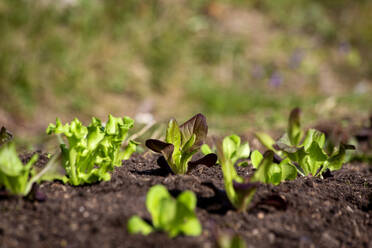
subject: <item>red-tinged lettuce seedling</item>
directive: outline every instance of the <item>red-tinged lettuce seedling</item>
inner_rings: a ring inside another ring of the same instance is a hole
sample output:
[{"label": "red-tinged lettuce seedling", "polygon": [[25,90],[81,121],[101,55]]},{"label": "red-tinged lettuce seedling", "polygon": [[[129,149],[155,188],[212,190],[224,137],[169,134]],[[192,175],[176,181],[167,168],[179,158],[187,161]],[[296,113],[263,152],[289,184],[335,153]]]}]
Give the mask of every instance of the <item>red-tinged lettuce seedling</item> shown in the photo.
[{"label": "red-tinged lettuce seedling", "polygon": [[181,234],[189,236],[199,236],[202,231],[202,227],[195,213],[195,211],[197,200],[195,194],[190,191],[183,191],[176,199],[172,197],[164,185],[156,185],[151,187],[147,194],[146,202],[146,206],[152,217],[152,226],[138,216],[134,216],[129,219],[127,226],[128,232],[132,234],[140,234],[147,235],[155,231],[163,231],[168,233],[169,237],[173,238]]},{"label": "red-tinged lettuce seedling", "polygon": [[253,196],[259,183],[251,181],[249,178],[244,178],[238,175],[235,169],[234,164],[234,160],[231,159],[231,149],[228,147],[231,145],[228,139],[224,139],[222,143],[220,142],[216,144],[217,152],[219,161],[222,168],[225,190],[228,198],[233,206],[239,211],[245,211],[250,203]]},{"label": "red-tinged lettuce seedling", "polygon": [[2,127],[0,131],[0,146],[1,146],[9,142],[10,140],[11,142],[12,137],[13,137],[11,133],[7,131],[8,130],[4,127]]},{"label": "red-tinged lettuce seedling", "polygon": [[[225,144],[223,147],[224,151],[224,155],[225,153],[234,165],[238,160],[239,160],[248,158],[250,154],[250,147],[248,143],[248,142],[241,144],[241,140],[239,136],[238,136],[234,134],[229,136],[228,136],[223,139],[223,143]],[[207,144],[203,144],[201,148],[202,154],[206,155],[214,152],[212,150]],[[238,166],[246,166],[248,165],[246,161],[238,162]]]},{"label": "red-tinged lettuce seedling", "polygon": [[53,156],[48,163],[42,170],[38,171],[32,166],[38,160],[38,155],[36,154],[32,156],[32,157],[26,165],[23,165],[17,154],[14,144],[10,143],[0,148],[0,185],[4,187],[10,194],[24,196],[28,195],[30,193],[33,184],[38,182],[45,181],[51,181],[55,179],[60,179],[63,175],[59,174],[58,169],[58,163],[55,162],[58,157],[58,155]]},{"label": "red-tinged lettuce seedling", "polygon": [[[55,124],[50,124],[46,130],[47,134],[56,134],[59,139],[62,152],[63,166],[67,174],[64,178],[63,181],[75,186],[85,184],[89,184],[101,181],[108,181],[111,177],[109,172],[113,171],[115,166],[121,166],[123,160],[128,159],[135,150],[137,143],[133,141],[129,141],[127,146],[124,151],[121,148],[129,129],[133,127],[134,122],[130,117],[117,118],[110,115],[106,125],[103,125],[99,119],[93,117],[90,126],[86,127],[76,118],[69,124],[62,125],[61,121],[57,119]],[[61,136],[62,133],[67,139],[68,145],[65,144]]]},{"label": "red-tinged lettuce seedling", "polygon": [[321,177],[323,172],[328,169],[332,171],[340,169],[345,161],[346,150],[355,148],[351,145],[341,144],[338,149],[334,148],[330,155],[325,152],[326,139],[324,134],[318,130],[310,129],[305,133],[301,128],[300,119],[300,109],[298,108],[291,111],[289,119],[287,132],[276,142],[269,136],[261,133],[256,134],[261,143],[269,149],[275,152],[276,154],[285,159],[289,158],[290,165],[295,166],[299,174],[304,176],[311,175]]},{"label": "red-tinged lettuce seedling", "polygon": [[153,151],[157,153],[161,153],[164,157],[168,165],[174,174],[186,174],[189,166],[200,164],[211,166],[215,164],[217,160],[217,156],[214,154],[209,154],[196,161],[191,161],[192,156],[199,151],[207,136],[208,128],[205,116],[201,114],[197,114],[183,124],[179,126],[175,119],[171,119],[168,124],[165,142],[154,139],[150,139],[146,141],[146,146]]}]

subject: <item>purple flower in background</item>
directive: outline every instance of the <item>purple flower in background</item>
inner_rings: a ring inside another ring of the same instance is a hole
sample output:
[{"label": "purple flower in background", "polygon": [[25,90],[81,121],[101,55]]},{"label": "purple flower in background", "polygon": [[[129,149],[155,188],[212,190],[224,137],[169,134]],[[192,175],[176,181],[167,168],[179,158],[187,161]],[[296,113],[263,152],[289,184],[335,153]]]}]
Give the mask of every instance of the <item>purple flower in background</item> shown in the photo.
[{"label": "purple flower in background", "polygon": [[278,71],[275,71],[271,76],[271,78],[269,80],[269,85],[272,87],[278,87],[282,84],[283,80],[283,79],[281,75]]},{"label": "purple flower in background", "polygon": [[301,64],[303,60],[304,56],[304,54],[303,50],[299,49],[296,49],[292,54],[290,58],[289,64],[290,68],[294,69],[298,68]]}]

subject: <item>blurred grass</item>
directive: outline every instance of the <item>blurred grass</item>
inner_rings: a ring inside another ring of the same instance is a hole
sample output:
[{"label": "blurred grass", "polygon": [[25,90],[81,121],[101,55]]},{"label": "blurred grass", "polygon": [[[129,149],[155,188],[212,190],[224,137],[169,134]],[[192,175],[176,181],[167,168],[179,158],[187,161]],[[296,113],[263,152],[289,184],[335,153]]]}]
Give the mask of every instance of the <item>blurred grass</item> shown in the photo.
[{"label": "blurred grass", "polygon": [[[372,108],[368,97],[371,90],[372,51],[369,47],[372,37],[372,28],[369,16],[372,6],[370,1],[338,1],[282,0],[274,1],[240,0],[220,1],[204,0],[182,1],[154,0],[143,1],[133,0],[68,0],[61,1],[39,0],[2,0],[0,4],[0,105],[0,122],[18,134],[22,143],[43,142],[42,134],[48,123],[58,116],[68,121],[75,116],[86,120],[93,115],[103,118],[109,113],[134,116],[140,111],[148,111],[161,121],[173,116],[184,120],[195,112],[207,113],[213,132],[246,131],[251,128],[283,128],[289,109],[294,106],[300,106],[305,109],[305,119],[311,121],[316,118],[335,117],[350,114],[364,114]],[[148,101],[152,106],[147,110],[140,109]]]}]

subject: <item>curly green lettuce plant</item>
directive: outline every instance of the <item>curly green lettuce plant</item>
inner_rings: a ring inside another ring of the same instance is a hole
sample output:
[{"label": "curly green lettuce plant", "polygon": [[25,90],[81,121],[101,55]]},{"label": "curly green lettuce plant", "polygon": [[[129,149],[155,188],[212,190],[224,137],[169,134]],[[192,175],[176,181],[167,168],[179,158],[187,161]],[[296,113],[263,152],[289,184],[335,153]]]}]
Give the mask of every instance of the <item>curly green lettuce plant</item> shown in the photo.
[{"label": "curly green lettuce plant", "polygon": [[[118,118],[109,115],[106,125],[103,125],[99,119],[93,117],[89,126],[85,127],[78,119],[74,119],[70,124],[63,125],[57,117],[56,124],[50,124],[46,130],[47,134],[56,134],[59,139],[62,152],[63,166],[66,171],[66,175],[62,181],[67,182],[74,186],[78,185],[94,183],[100,181],[108,181],[111,177],[109,172],[113,171],[115,166],[121,166],[122,160],[128,159],[135,150],[137,143],[133,141],[129,141],[127,146],[123,151],[121,148],[129,129],[133,127],[134,122],[130,117]],[[68,145],[65,144],[61,136],[62,133],[67,139]]]},{"label": "curly green lettuce plant", "polygon": [[297,108],[291,111],[289,119],[287,132],[276,142],[268,135],[261,133],[257,133],[256,135],[263,145],[274,152],[281,157],[285,159],[288,158],[291,165],[296,167],[298,173],[304,176],[311,175],[321,177],[323,172],[327,169],[333,170],[337,170],[341,168],[345,160],[346,149],[354,149],[352,145],[340,144],[339,149],[333,149],[332,154],[327,154],[325,150],[326,139],[323,133],[314,129],[309,129],[306,133],[301,129],[300,118],[300,109]]},{"label": "curly green lettuce plant", "polygon": [[208,128],[205,116],[201,114],[197,114],[183,124],[179,126],[175,119],[170,120],[167,128],[165,142],[154,139],[148,139],[146,142],[146,146],[153,151],[157,153],[161,153],[164,157],[168,165],[174,174],[183,174],[187,173],[189,166],[200,164],[211,166],[215,164],[217,160],[217,156],[214,154],[209,154],[196,161],[191,161],[192,156],[199,151],[207,136]]},{"label": "curly green lettuce plant", "polygon": [[[232,162],[234,165],[238,160],[242,159],[246,159],[249,157],[250,153],[250,147],[248,142],[241,144],[241,138],[237,135],[233,134],[233,135],[228,136],[223,139],[224,144],[226,144],[223,148],[223,149],[227,149],[224,153],[229,155],[229,158]],[[207,145],[208,144],[203,144],[201,148],[202,153],[205,155],[213,153],[212,148]],[[238,166],[246,166],[248,165],[246,161],[238,162]]]},{"label": "curly green lettuce plant", "polygon": [[255,192],[258,185],[257,179],[254,183],[250,178],[244,178],[238,175],[235,169],[234,164],[235,160],[234,160],[232,155],[233,151],[230,147],[231,145],[229,139],[224,139],[223,141],[216,144],[217,152],[223,174],[225,190],[228,198],[233,206],[239,211],[245,211],[247,208]]},{"label": "curly green lettuce plant", "polygon": [[10,143],[0,148],[0,185],[4,187],[11,194],[25,196],[29,194],[31,190],[34,183],[42,181],[50,181],[61,178],[61,175],[58,174],[56,169],[58,165],[56,162],[58,155],[53,156],[48,163],[42,170],[38,171],[32,166],[38,159],[38,155],[36,154],[32,156],[32,157],[26,165],[23,165],[17,154],[14,144]]},{"label": "curly green lettuce plant", "polygon": [[170,237],[174,237],[180,234],[183,234],[189,236],[199,236],[202,231],[202,227],[195,213],[195,209],[197,201],[195,194],[190,191],[184,191],[175,199],[171,196],[166,188],[162,185],[156,185],[151,187],[147,194],[146,202],[146,206],[152,217],[152,226],[138,216],[134,216],[130,218],[127,225],[127,229],[129,233],[134,234],[141,233],[139,234],[147,235],[155,231],[166,231]]}]

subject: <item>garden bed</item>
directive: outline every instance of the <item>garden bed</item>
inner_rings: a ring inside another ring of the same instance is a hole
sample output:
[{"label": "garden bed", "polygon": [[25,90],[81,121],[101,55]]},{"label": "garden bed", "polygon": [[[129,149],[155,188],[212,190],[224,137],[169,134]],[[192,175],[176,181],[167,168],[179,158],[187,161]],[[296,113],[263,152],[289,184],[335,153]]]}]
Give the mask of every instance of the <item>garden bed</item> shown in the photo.
[{"label": "garden bed", "polygon": [[[70,248],[95,247],[214,247],[217,232],[238,233],[245,239],[248,247],[372,247],[372,166],[364,164],[347,164],[340,170],[334,172],[325,179],[310,177],[300,177],[295,180],[282,183],[278,186],[260,185],[247,213],[239,213],[231,208],[223,192],[223,178],[221,170],[218,165],[209,168],[201,166],[187,175],[172,175],[159,167],[157,161],[159,157],[150,153],[142,155],[135,154],[120,167],[115,170],[110,181],[87,186],[73,187],[57,182],[43,182],[39,189],[47,195],[47,200],[42,202],[26,200],[22,198],[2,196],[0,200],[0,247],[66,247]],[[203,234],[198,237],[189,237],[181,236],[170,240],[165,233],[153,233],[148,236],[136,235],[129,235],[126,229],[128,219],[135,214],[150,220],[145,204],[146,194],[149,188],[156,184],[164,184],[174,196],[186,189],[192,190],[198,197],[197,215],[203,226]],[[42,167],[48,160],[46,155],[41,155],[37,164]],[[252,172],[250,168],[238,168],[239,174],[248,175]],[[211,183],[221,190],[217,195],[211,188]],[[28,159],[31,155],[25,155],[24,160]]]}]

